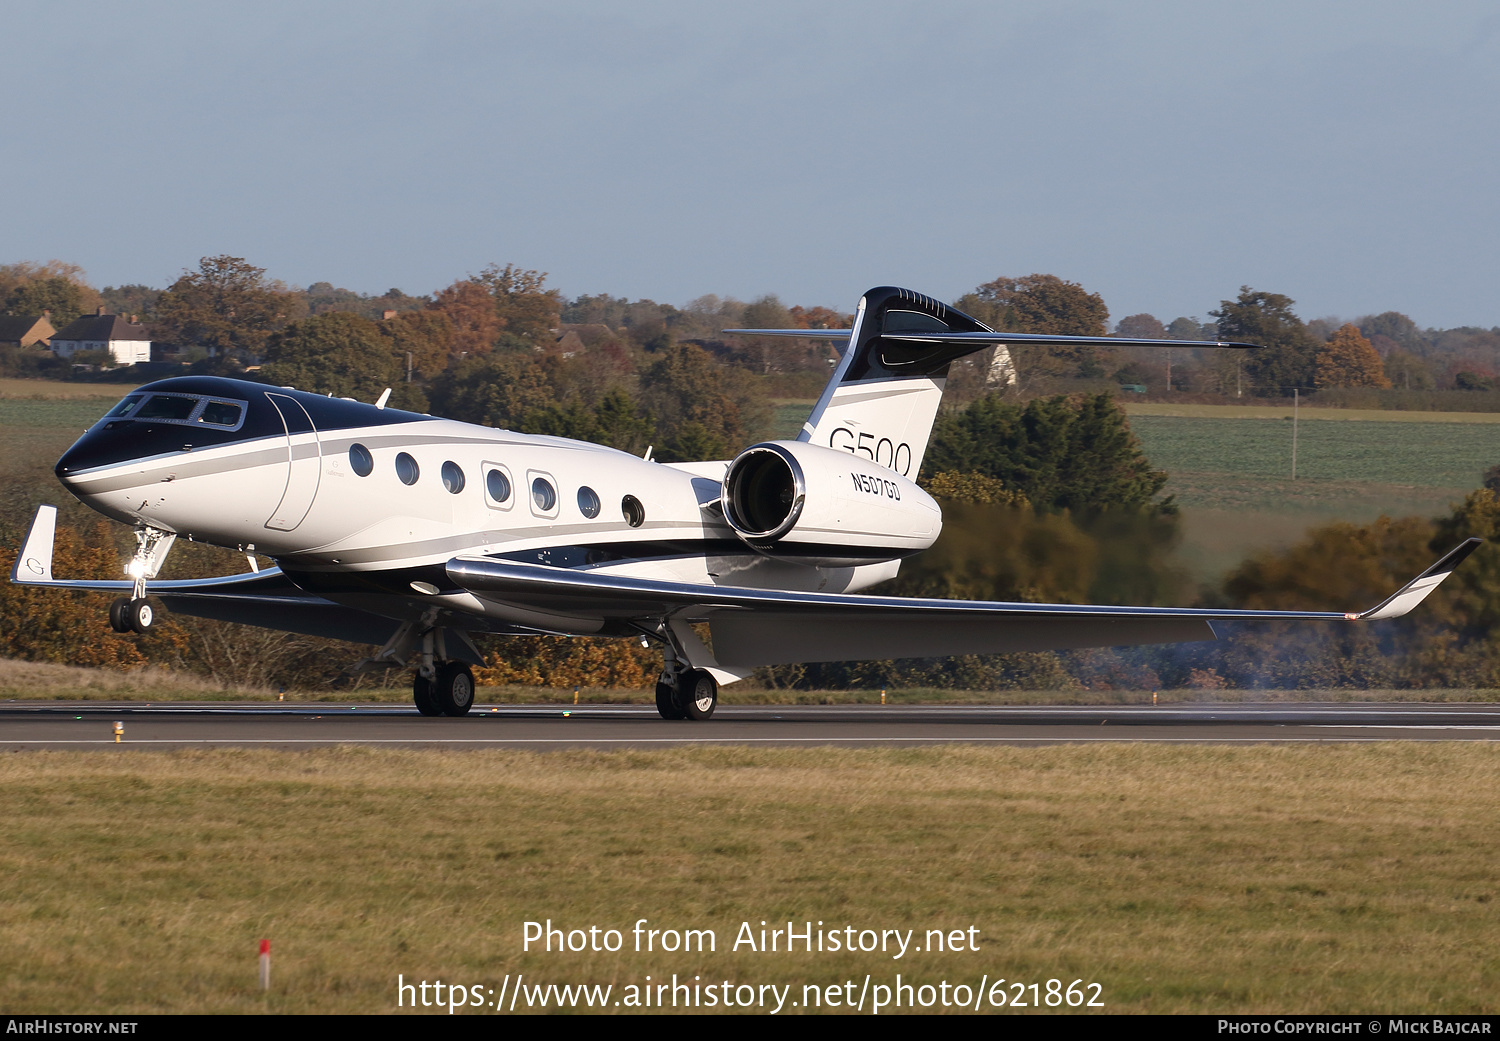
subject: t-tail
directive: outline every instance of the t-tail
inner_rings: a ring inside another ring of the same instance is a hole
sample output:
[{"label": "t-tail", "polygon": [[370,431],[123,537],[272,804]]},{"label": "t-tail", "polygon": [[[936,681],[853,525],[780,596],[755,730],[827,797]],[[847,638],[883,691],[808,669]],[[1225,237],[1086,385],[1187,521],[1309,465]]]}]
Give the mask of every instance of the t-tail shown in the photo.
[{"label": "t-tail", "polygon": [[973,318],[930,297],[905,289],[882,285],[865,292],[856,309],[850,330],[764,329],[725,329],[724,333],[827,340],[847,344],[840,362],[796,440],[851,452],[913,479],[920,469],[951,363],[978,350],[997,348],[990,372],[993,382],[1015,383],[1015,368],[1008,347],[1149,346],[1254,348],[1255,344],[1012,333],[997,333]]}]

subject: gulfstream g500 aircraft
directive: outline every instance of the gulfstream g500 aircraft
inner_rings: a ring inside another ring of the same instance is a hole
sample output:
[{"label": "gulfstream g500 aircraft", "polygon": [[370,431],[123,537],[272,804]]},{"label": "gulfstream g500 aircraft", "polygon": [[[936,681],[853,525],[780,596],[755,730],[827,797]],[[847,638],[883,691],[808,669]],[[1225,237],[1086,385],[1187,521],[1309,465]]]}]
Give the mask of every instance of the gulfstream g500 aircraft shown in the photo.
[{"label": "gulfstream g500 aircraft", "polygon": [[[1480,541],[1469,539],[1385,602],[1363,613],[1229,611],[890,598],[858,592],[895,575],[901,559],[933,545],[943,523],[940,508],[915,482],[951,361],[989,346],[1166,344],[1158,341],[997,333],[931,298],[885,286],[864,294],[849,330],[756,332],[843,341],[842,360],[796,440],[755,443],[730,461],[664,464],[564,438],[519,434],[340,399],[223,378],[179,377],[144,386],[111,409],[57,462],[56,473],[67,489],[95,510],[134,527],[138,544],[123,581],[66,581],[51,574],[55,507],[41,506],[11,575],[17,583],[121,592],[109,614],[115,629],[143,632],[152,624],[151,592],[171,611],[382,646],[369,663],[415,665],[414,701],[423,714],[462,715],[473,703],[472,665],[482,661],[471,634],[554,634],[647,638],[662,647],[666,664],[655,692],[664,717],[706,719],[715,709],[718,688],[765,664],[1112,646],[1213,639],[1212,619],[1378,619],[1404,614],[1424,598]],[[198,581],[154,580],[178,536],[270,556],[276,569]],[[709,623],[712,651],[693,632],[694,622]],[[1247,347],[1252,345],[1171,341],[1172,346]]]}]

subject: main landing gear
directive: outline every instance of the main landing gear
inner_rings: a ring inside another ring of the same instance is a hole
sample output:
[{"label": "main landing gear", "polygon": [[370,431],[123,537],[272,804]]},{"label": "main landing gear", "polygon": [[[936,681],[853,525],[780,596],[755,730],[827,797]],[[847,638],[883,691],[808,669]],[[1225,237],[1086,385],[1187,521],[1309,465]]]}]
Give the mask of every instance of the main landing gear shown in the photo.
[{"label": "main landing gear", "polygon": [[712,663],[713,657],[685,621],[671,618],[662,620],[651,628],[641,625],[637,627],[645,639],[661,642],[664,658],[664,669],[657,681],[655,692],[657,710],[663,719],[704,721],[712,717],[717,706],[718,682],[708,670],[694,666],[693,661]]},{"label": "main landing gear", "polygon": [[451,653],[463,654],[466,650],[471,661],[482,660],[476,647],[465,633],[437,625],[439,612],[432,610],[418,620],[403,623],[374,657],[361,660],[349,669],[351,673],[390,664],[415,664],[416,672],[413,681],[413,702],[422,716],[464,716],[473,708],[476,686],[469,664],[449,657]]},{"label": "main landing gear", "polygon": [[415,676],[413,686],[414,704],[423,716],[461,716],[467,714],[473,705],[475,689],[475,682],[470,666],[461,662],[449,661],[436,665],[433,677],[425,677],[420,669]]},{"label": "main landing gear", "polygon": [[154,610],[146,598],[147,580],[156,577],[176,538],[176,534],[141,525],[135,531],[137,546],[135,553],[125,567],[125,572],[133,581],[132,596],[114,599],[109,610],[110,627],[117,633],[135,632],[142,635],[149,631],[154,621]]},{"label": "main landing gear", "polygon": [[718,684],[711,674],[702,669],[691,669],[673,672],[669,669],[661,674],[656,685],[656,703],[659,714],[665,719],[673,720],[688,719],[699,721],[710,719],[717,705]]}]

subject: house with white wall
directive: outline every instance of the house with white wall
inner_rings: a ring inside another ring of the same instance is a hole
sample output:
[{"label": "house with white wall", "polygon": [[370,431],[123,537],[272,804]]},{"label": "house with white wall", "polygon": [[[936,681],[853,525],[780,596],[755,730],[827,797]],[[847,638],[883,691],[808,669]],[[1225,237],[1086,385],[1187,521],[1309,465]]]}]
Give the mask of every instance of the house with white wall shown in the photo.
[{"label": "house with white wall", "polygon": [[102,306],[96,315],[77,318],[51,337],[52,350],[58,357],[68,359],[80,351],[107,351],[116,365],[125,366],[151,361],[151,341],[144,325],[119,315],[104,314]]}]

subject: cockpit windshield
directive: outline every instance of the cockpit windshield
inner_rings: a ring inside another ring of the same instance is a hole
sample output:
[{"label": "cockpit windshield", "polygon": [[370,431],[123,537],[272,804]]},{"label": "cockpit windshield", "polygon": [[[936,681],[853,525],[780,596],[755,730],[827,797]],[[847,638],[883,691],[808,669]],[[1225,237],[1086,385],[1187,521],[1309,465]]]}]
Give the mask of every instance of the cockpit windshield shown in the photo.
[{"label": "cockpit windshield", "polygon": [[206,427],[225,430],[238,430],[243,424],[249,402],[178,393],[155,393],[151,394],[133,394],[125,398],[106,414],[105,420],[113,421],[129,420]]}]

